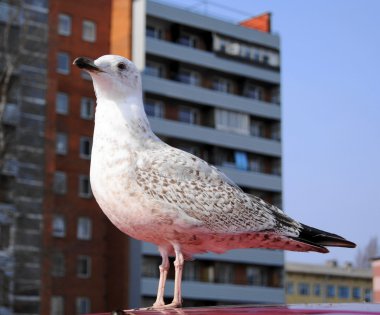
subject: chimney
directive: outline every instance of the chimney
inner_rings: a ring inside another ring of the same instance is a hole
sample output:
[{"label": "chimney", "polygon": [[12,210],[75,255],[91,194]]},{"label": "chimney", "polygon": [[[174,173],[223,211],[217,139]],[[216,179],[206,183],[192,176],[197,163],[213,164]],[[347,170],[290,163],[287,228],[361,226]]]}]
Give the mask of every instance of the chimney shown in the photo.
[{"label": "chimney", "polygon": [[250,18],[239,23],[239,25],[248,28],[257,30],[263,32],[270,33],[271,31],[271,13],[266,13]]}]

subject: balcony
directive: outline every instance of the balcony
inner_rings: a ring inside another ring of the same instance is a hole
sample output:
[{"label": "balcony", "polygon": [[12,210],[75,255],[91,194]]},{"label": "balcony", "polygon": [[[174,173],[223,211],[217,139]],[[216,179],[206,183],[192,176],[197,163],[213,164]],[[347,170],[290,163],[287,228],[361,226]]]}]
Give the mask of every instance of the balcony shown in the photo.
[{"label": "balcony", "polygon": [[268,47],[274,49],[279,49],[280,45],[279,36],[258,31],[250,29],[228,22],[222,20],[199,14],[172,6],[165,5],[154,1],[147,1],[146,12],[148,16],[153,16],[163,20],[204,30],[214,33],[221,34],[244,41]]},{"label": "balcony", "polygon": [[185,123],[164,119],[149,117],[150,122],[152,129],[155,133],[163,136],[172,137],[195,142],[200,142],[207,144],[219,146],[236,150],[241,150],[276,157],[281,157],[281,143],[277,141],[245,135],[235,134],[207,127]]},{"label": "balcony", "polygon": [[266,82],[272,84],[280,85],[280,72],[269,70],[254,66],[218,57],[215,53],[204,51],[154,38],[146,37],[146,53],[158,56],[163,58],[175,60],[186,63],[190,63],[207,69],[211,69],[222,72],[245,77]]},{"label": "balcony", "polygon": [[161,95],[168,97],[213,107],[217,107],[223,109],[236,111],[260,117],[277,120],[281,119],[281,109],[278,105],[240,96],[220,92],[192,85],[161,78],[147,75],[142,75],[143,88],[145,92]]},{"label": "balcony", "polygon": [[[194,255],[194,259],[212,260],[225,262],[253,264],[273,266],[283,266],[284,262],[284,255],[283,251],[262,249],[237,249],[221,254],[207,253]],[[151,243],[141,242],[142,246],[141,250],[143,255],[147,255],[160,256],[156,246]]]}]

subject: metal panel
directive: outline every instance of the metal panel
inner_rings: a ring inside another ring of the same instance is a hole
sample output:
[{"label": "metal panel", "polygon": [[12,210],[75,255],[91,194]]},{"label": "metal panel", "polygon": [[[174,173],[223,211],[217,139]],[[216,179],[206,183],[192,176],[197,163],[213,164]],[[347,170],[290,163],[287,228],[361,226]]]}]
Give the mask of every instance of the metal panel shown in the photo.
[{"label": "metal panel", "polygon": [[196,28],[230,36],[241,40],[261,45],[275,49],[280,49],[280,40],[278,35],[258,31],[244,27],[208,16],[195,13],[171,6],[169,6],[153,1],[147,1],[147,14],[156,17],[176,23],[191,26]]},{"label": "metal panel", "polygon": [[228,94],[174,81],[147,75],[142,75],[143,91],[164,96],[214,107],[242,112],[256,116],[266,118],[280,120],[281,118],[281,107],[278,105],[257,100],[252,99],[245,97]]},{"label": "metal panel", "polygon": [[213,53],[200,50],[161,40],[147,37],[146,40],[146,53],[148,53],[165,58],[193,64],[203,67],[220,71],[263,81],[273,84],[280,84],[280,73],[277,71],[273,71],[257,67],[243,63],[222,58]]}]

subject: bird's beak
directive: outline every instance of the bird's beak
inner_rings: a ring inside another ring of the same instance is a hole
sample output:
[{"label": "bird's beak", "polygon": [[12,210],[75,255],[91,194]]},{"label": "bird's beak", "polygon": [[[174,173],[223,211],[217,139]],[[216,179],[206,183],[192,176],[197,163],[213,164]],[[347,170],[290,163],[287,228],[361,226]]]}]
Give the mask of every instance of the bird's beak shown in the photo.
[{"label": "bird's beak", "polygon": [[95,65],[94,61],[88,58],[83,57],[79,57],[74,60],[73,64],[82,69],[86,70],[90,72],[103,72],[100,68]]}]

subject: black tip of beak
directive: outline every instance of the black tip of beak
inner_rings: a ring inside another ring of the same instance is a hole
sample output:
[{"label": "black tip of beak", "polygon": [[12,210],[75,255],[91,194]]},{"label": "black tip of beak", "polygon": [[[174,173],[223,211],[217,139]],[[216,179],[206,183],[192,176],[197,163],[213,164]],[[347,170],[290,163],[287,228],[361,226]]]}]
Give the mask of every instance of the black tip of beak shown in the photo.
[{"label": "black tip of beak", "polygon": [[73,64],[77,66],[78,68],[88,70],[86,71],[95,72],[102,72],[94,63],[94,61],[88,58],[84,57],[79,57],[74,60]]}]

